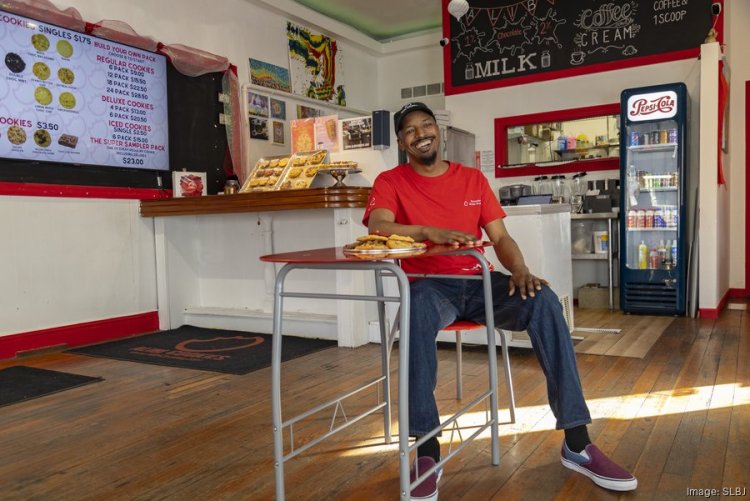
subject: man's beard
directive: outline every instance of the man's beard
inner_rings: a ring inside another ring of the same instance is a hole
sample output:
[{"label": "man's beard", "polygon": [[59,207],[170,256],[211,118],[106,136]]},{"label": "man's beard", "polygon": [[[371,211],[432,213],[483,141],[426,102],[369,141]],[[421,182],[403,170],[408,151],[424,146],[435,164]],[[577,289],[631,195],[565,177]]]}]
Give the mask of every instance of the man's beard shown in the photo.
[{"label": "man's beard", "polygon": [[421,163],[425,165],[434,165],[437,159],[437,151],[433,151],[428,153],[423,154],[418,157]]}]

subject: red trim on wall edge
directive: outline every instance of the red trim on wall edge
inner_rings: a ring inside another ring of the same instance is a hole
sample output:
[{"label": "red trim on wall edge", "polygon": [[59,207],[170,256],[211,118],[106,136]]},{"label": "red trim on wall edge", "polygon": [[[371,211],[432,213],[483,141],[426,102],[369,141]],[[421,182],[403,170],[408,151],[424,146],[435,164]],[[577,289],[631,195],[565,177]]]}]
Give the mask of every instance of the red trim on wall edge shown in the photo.
[{"label": "red trim on wall edge", "polygon": [[750,81],[745,81],[745,162],[746,166],[745,179],[746,183],[745,190],[745,279],[745,291],[750,291],[750,202],[747,197],[750,192]]},{"label": "red trim on wall edge", "polygon": [[716,308],[699,308],[699,316],[702,318],[716,319],[725,308],[728,300],[732,295],[732,289],[728,289],[723,296],[719,302]]},{"label": "red trim on wall edge", "polygon": [[151,332],[159,330],[158,312],[154,311],[133,315],[106,319],[10,335],[0,337],[0,359],[12,358],[21,352],[63,345],[67,347],[74,347]]},{"label": "red trim on wall edge", "polygon": [[173,190],[140,188],[70,185],[0,182],[0,195],[21,196],[32,196],[78,198],[125,199],[150,199],[171,198]]},{"label": "red trim on wall edge", "polygon": [[728,294],[730,299],[735,298],[744,298],[750,296],[750,289],[745,288],[745,289],[734,288],[729,290]]}]

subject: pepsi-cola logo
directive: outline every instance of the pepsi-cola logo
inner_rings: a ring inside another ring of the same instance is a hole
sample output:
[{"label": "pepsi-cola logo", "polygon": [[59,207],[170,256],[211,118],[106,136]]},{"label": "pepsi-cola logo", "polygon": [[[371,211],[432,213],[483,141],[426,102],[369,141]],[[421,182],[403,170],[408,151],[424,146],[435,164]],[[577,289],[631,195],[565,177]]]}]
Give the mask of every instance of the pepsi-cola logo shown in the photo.
[{"label": "pepsi-cola logo", "polygon": [[656,113],[663,113],[667,114],[672,112],[676,106],[676,102],[670,95],[665,95],[649,100],[643,98],[635,100],[630,104],[632,108],[629,113],[630,117],[650,115]]}]

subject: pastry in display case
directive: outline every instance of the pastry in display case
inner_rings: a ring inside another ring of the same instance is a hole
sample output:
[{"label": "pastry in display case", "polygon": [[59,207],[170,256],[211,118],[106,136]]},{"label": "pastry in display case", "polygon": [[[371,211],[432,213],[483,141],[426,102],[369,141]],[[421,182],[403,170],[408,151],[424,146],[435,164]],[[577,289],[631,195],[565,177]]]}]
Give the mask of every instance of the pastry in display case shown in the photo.
[{"label": "pastry in display case", "polygon": [[328,154],[327,150],[316,150],[305,152],[297,152],[289,159],[289,166],[285,171],[279,183],[278,189],[282,190],[301,189],[309,188]]},{"label": "pastry in display case", "polygon": [[276,189],[287,168],[289,168],[291,163],[291,158],[287,155],[283,156],[279,156],[263,157],[258,160],[255,165],[249,176],[243,185],[240,191],[242,193],[266,191],[272,191]]}]

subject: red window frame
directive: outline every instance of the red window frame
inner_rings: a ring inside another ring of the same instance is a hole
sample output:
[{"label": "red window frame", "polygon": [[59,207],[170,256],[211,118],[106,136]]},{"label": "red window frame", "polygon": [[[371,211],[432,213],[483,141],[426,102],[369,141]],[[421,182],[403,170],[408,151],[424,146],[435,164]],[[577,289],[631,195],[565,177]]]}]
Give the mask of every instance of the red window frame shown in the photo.
[{"label": "red window frame", "polygon": [[495,178],[553,174],[560,174],[583,171],[620,170],[619,157],[580,160],[561,165],[549,166],[538,166],[532,163],[525,167],[503,168],[499,167],[508,163],[508,151],[507,147],[508,137],[508,128],[538,123],[557,122],[608,115],[618,115],[620,111],[620,102],[616,103],[522,115],[494,119],[495,137]]}]

